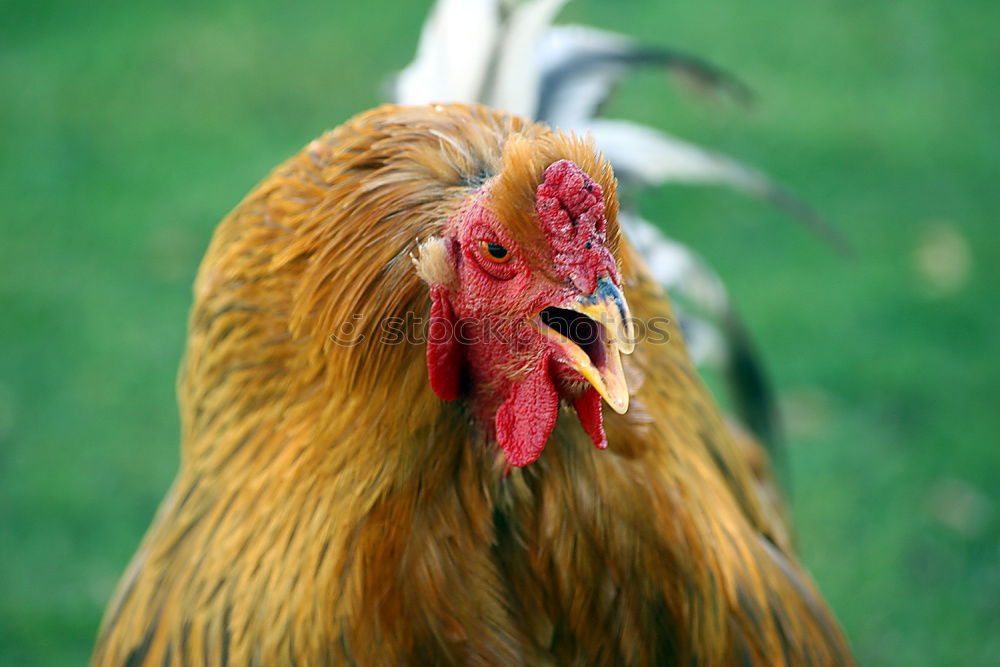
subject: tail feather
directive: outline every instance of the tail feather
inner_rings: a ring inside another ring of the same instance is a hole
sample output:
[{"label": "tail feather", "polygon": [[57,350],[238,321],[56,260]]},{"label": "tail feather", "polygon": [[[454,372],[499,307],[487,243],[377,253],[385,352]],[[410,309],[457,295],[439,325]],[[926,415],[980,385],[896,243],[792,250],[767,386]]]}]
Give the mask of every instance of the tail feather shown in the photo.
[{"label": "tail feather", "polygon": [[531,0],[515,5],[504,24],[495,55],[496,61],[495,76],[479,100],[490,106],[531,118],[537,118],[538,104],[542,73],[537,58],[538,45],[550,28],[552,21],[567,0]]},{"label": "tail feather", "polygon": [[720,369],[726,380],[735,411],[744,424],[779,457],[781,435],[776,398],[767,372],[751,336],[744,325],[720,278],[713,269],[688,247],[668,238],[652,223],[629,211],[623,211],[619,220],[630,240],[643,257],[652,275],[670,294],[692,358],[700,365]]},{"label": "tail feather", "polygon": [[748,86],[731,74],[693,55],[667,48],[641,46],[625,36],[612,32],[579,25],[550,27],[539,45],[538,60],[542,73],[537,118],[554,126],[567,127],[586,123],[599,115],[621,81],[637,67],[656,67],[681,75],[702,89],[725,93],[741,104],[750,104],[754,97]]},{"label": "tail feather", "polygon": [[721,154],[707,150],[669,135],[665,132],[626,121],[594,119],[587,126],[604,153],[614,166],[619,177],[637,187],[650,187],[674,182],[690,184],[723,184],[767,202],[789,213],[844,254],[851,254],[850,245],[832,224],[789,190],[759,171]]},{"label": "tail feather", "polygon": [[501,30],[501,8],[496,0],[484,0],[471,2],[467,0],[438,0],[423,27],[415,59],[396,77],[392,93],[393,101],[407,105],[424,104],[434,102],[479,101],[496,57],[495,49]]}]

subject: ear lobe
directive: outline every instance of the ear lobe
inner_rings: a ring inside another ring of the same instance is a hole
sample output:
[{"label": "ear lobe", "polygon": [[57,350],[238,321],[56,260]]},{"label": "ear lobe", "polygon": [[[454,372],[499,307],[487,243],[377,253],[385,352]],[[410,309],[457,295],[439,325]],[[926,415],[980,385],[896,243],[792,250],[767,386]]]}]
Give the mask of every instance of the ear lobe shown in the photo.
[{"label": "ear lobe", "polygon": [[454,400],[459,397],[462,365],[463,361],[457,321],[448,296],[448,289],[457,283],[454,259],[456,252],[452,241],[441,237],[432,237],[419,244],[417,251],[412,257],[417,273],[429,286],[431,302],[430,319],[427,330],[427,365],[431,387],[438,396],[445,400]]},{"label": "ear lobe", "polygon": [[462,361],[462,352],[457,329],[457,324],[445,286],[433,284],[430,288],[431,304],[430,319],[427,331],[427,365],[431,387],[440,398],[450,401],[459,398]]}]

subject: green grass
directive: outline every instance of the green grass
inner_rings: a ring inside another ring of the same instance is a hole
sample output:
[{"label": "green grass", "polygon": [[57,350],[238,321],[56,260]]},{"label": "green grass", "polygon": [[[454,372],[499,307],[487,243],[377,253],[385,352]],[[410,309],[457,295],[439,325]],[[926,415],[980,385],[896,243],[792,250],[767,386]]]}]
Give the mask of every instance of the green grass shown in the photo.
[{"label": "green grass", "polygon": [[[1000,514],[997,501],[1000,353],[998,177],[1000,170],[1000,88],[996,84],[998,2],[875,1],[651,3],[588,0],[567,7],[563,18],[624,31],[650,43],[682,46],[737,71],[757,90],[761,102],[747,113],[722,103],[704,104],[667,86],[659,75],[643,74],[628,82],[611,111],[727,151],[778,175],[836,220],[857,247],[857,258],[845,262],[772,209],[723,190],[665,188],[642,196],[642,211],[703,253],[723,273],[762,348],[787,408],[795,512],[803,556],[840,617],[862,662],[871,665],[987,665],[1000,663]],[[321,132],[377,102],[382,76],[409,61],[428,2],[168,3],[34,3],[6,2],[0,20],[0,184],[3,207],[0,298],[0,664],[71,665],[86,662],[103,606],[176,470],[178,430],[173,390],[194,271],[214,225],[266,171]]]}]

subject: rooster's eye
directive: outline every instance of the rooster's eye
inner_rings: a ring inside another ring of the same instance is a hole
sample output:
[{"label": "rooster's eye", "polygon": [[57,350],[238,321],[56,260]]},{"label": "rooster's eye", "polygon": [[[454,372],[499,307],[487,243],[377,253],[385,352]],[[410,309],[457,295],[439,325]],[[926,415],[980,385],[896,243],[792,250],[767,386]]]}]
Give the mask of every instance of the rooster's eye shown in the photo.
[{"label": "rooster's eye", "polygon": [[500,264],[508,262],[511,256],[509,251],[503,246],[494,242],[481,241],[480,245],[482,253],[489,261]]}]

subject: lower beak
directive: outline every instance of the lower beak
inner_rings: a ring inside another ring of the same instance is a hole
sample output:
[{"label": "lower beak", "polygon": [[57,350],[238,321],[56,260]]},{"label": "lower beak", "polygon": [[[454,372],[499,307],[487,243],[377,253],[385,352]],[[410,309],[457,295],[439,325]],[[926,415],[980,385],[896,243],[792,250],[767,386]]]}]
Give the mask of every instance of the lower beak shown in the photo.
[{"label": "lower beak", "polygon": [[617,413],[624,414],[629,407],[629,394],[620,357],[620,353],[629,354],[634,350],[634,334],[627,304],[621,291],[607,275],[598,280],[597,287],[593,294],[584,295],[558,307],[544,309],[533,322],[537,329],[556,345],[569,365],[579,372]]}]

